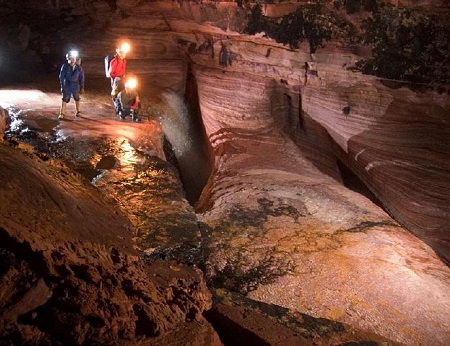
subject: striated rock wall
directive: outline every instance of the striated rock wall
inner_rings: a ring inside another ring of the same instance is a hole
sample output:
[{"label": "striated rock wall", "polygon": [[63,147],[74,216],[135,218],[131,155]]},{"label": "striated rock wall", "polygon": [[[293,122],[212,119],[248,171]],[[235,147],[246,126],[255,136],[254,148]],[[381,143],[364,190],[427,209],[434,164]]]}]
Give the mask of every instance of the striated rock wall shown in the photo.
[{"label": "striated rock wall", "polygon": [[418,235],[430,245],[446,260],[450,260],[448,247],[450,224],[450,210],[447,202],[450,197],[450,191],[446,183],[450,170],[448,153],[450,129],[447,118],[450,113],[450,101],[447,95],[430,92],[416,93],[405,87],[391,88],[384,86],[380,81],[367,79],[346,84],[339,80],[328,84],[316,82],[304,87],[302,97],[304,111],[326,128],[335,143],[334,148],[337,157],[341,158],[370,188],[382,202],[391,215],[408,229]]},{"label": "striated rock wall", "polygon": [[[215,287],[222,287],[245,294],[254,299],[286,307],[318,317],[333,319],[374,332],[399,342],[412,345],[423,343],[442,344],[449,335],[440,326],[442,316],[450,307],[446,290],[449,284],[449,269],[436,257],[432,250],[401,227],[379,208],[363,197],[344,188],[339,182],[320,172],[283,132],[270,110],[278,110],[277,92],[272,79],[254,75],[230,72],[218,73],[216,69],[200,68],[195,71],[199,88],[199,100],[205,125],[215,156],[215,170],[198,204],[199,217],[207,227],[207,276]],[[424,292],[441,297],[436,300],[423,299],[420,309],[415,307],[415,302]],[[395,311],[396,317],[392,317],[387,311]],[[321,100],[321,107],[331,107]],[[423,279],[416,280],[416,274]]]}]

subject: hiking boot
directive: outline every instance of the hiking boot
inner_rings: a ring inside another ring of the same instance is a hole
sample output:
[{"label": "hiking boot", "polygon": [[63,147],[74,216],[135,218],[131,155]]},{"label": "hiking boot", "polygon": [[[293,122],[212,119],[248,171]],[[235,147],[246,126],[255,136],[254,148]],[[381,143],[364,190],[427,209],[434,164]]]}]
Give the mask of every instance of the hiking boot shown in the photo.
[{"label": "hiking boot", "polygon": [[65,116],[62,112],[60,115],[59,113],[58,119],[64,119]]},{"label": "hiking boot", "polygon": [[139,122],[142,120],[138,117],[137,112],[135,109],[131,109],[133,110],[130,110],[131,120],[133,122]]}]

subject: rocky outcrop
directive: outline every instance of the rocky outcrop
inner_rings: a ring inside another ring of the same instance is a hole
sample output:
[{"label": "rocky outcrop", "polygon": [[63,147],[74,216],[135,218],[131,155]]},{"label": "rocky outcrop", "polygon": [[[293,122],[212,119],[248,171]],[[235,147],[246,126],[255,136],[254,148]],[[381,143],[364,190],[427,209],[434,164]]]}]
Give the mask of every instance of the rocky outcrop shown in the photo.
[{"label": "rocky outcrop", "polygon": [[145,341],[161,345],[170,345],[178,337],[171,334],[187,323],[185,328],[191,332],[185,334],[186,341],[206,345],[221,345],[219,338],[202,316],[203,311],[211,306],[211,295],[206,287],[200,271],[175,264],[160,263],[155,261],[145,263],[137,256],[132,243],[129,221],[108,202],[101,194],[63,166],[52,166],[3,144],[0,147],[1,156],[0,175],[1,187],[0,216],[0,305],[2,312],[0,320],[0,339],[4,342],[23,344],[45,344],[49,343],[74,344],[87,344],[108,343],[134,344]]},{"label": "rocky outcrop", "polygon": [[[0,133],[4,134],[3,133],[9,128],[10,122],[10,118],[9,118],[6,110],[0,107]],[[2,138],[1,136],[0,141],[2,141],[4,140],[4,136],[2,135]]]},{"label": "rocky outcrop", "polygon": [[217,290],[215,294],[217,302],[213,308],[206,313],[207,318],[219,332],[225,344],[274,345],[296,345],[300,346],[313,345],[334,345],[367,343],[381,345],[397,345],[397,343],[374,334],[358,330],[341,323],[324,319],[318,319],[278,306],[255,301],[223,290]]}]

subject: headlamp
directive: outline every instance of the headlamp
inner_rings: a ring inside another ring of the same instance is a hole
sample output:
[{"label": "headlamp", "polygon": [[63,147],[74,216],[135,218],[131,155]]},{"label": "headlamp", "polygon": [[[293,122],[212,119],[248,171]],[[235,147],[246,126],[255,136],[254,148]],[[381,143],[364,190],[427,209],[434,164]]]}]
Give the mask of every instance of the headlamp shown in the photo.
[{"label": "headlamp", "polygon": [[67,61],[68,60],[72,58],[77,58],[78,56],[78,51],[76,50],[71,50],[70,52],[66,54]]},{"label": "headlamp", "polygon": [[125,88],[133,89],[136,88],[137,84],[137,80],[134,78],[130,78],[125,84]]},{"label": "headlamp", "polygon": [[119,50],[124,53],[128,53],[130,51],[130,47],[131,48],[129,43],[125,42],[124,42],[120,45]]}]

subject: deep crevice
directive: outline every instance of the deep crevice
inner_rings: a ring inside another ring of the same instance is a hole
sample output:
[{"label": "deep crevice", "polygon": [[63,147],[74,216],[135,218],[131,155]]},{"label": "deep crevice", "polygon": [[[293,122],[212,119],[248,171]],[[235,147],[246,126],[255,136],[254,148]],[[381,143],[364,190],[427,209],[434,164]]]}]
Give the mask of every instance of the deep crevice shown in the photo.
[{"label": "deep crevice", "polygon": [[180,177],[186,194],[186,198],[191,205],[195,205],[199,198],[207,182],[212,170],[211,160],[212,152],[207,137],[205,128],[202,120],[199,102],[198,89],[196,78],[190,66],[189,65],[186,77],[185,102],[187,107],[190,123],[188,136],[192,143],[190,152],[183,153],[177,160]]},{"label": "deep crevice", "polygon": [[336,160],[337,166],[341,175],[344,186],[351,190],[360,194],[364,196],[370,200],[375,204],[381,208],[386,210],[383,204],[375,195],[357,175],[346,165],[338,158]]},{"label": "deep crevice", "polygon": [[211,309],[204,314],[206,319],[210,322],[214,329],[218,334],[221,340],[225,346],[252,345],[257,345],[262,346],[271,345],[265,341],[258,336],[243,327],[227,317],[221,314],[215,309]]}]

